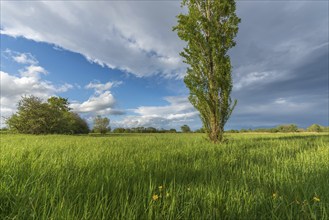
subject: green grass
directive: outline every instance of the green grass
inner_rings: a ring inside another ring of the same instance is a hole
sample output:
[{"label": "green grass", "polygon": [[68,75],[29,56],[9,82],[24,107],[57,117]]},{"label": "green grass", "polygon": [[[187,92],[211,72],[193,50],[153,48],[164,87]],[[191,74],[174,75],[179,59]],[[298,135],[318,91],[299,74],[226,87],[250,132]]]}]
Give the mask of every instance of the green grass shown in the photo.
[{"label": "green grass", "polygon": [[[56,135],[40,136],[1,134],[0,163],[0,219],[329,219],[329,137],[325,134],[236,134],[228,136],[228,142],[220,145],[212,145],[205,140],[202,134],[162,134],[87,136],[64,136]],[[151,197],[156,195],[159,197],[155,202]]]}]

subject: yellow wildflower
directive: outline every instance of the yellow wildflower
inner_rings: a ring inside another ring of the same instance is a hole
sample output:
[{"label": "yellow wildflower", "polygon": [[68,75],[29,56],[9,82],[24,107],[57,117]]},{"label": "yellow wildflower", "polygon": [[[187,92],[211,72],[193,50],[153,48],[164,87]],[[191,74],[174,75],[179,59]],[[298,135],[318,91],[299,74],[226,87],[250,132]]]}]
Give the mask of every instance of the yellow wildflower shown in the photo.
[{"label": "yellow wildflower", "polygon": [[277,198],[277,193],[273,193],[272,196],[274,199]]},{"label": "yellow wildflower", "polygon": [[158,187],[160,191],[161,189],[162,191],[163,186],[161,185]]},{"label": "yellow wildflower", "polygon": [[318,202],[320,202],[320,198],[319,198],[316,196],[314,196],[313,199],[313,201]]},{"label": "yellow wildflower", "polygon": [[159,196],[156,194],[155,193],[152,197],[152,200],[155,201],[159,199]]}]

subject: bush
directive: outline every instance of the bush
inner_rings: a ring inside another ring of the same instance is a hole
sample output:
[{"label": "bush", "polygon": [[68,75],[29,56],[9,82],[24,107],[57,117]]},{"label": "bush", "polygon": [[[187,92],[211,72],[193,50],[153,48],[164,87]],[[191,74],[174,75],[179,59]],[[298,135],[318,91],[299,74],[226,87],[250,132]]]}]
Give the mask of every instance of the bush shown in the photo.
[{"label": "bush", "polygon": [[317,124],[313,124],[307,128],[307,131],[312,132],[321,132],[323,130],[321,126]]}]

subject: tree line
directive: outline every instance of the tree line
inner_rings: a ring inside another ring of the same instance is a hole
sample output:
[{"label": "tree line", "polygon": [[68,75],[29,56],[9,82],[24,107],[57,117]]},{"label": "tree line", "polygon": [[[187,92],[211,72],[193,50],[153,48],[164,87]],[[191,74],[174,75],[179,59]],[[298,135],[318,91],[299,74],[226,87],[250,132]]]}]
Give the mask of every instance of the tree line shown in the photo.
[{"label": "tree line", "polygon": [[260,128],[250,129],[252,128],[246,129],[245,128],[238,130],[234,129],[228,130],[225,132],[232,133],[239,133],[256,132],[275,133],[281,132],[280,133],[299,132],[329,132],[329,127],[322,126],[317,124],[313,124],[306,128],[299,128],[297,125],[293,124],[288,124],[286,125],[280,125],[273,128]]},{"label": "tree line", "polygon": [[[112,132],[113,133],[176,133],[180,132],[185,133],[207,133],[206,129],[202,128],[192,131],[190,127],[186,124],[181,126],[179,132],[175,128],[167,129],[160,129],[153,127],[138,127],[128,128],[118,127],[111,130],[110,123],[110,119],[106,117],[97,116],[94,118],[93,129],[89,129],[87,122],[76,113],[72,112],[69,107],[69,103],[67,99],[60,97],[51,97],[46,101],[34,96],[25,96],[18,103],[17,112],[11,116],[6,120],[7,126],[10,131],[28,134],[86,134],[90,132],[103,134]],[[294,124],[288,124],[286,125],[282,125],[272,128],[262,128],[233,130],[235,129],[224,131],[230,133],[261,132],[275,133],[278,132],[329,132],[329,127],[325,127],[317,124],[314,124],[305,129],[301,128]]]},{"label": "tree line", "polygon": [[[119,127],[115,128],[112,130],[110,126],[108,126],[110,120],[106,117],[102,118],[101,116],[96,116],[94,120],[94,128],[90,131],[93,133],[99,133],[103,134],[111,132],[114,133],[175,133],[180,132],[173,128],[169,129],[162,129],[164,128],[159,129],[154,127],[142,127],[144,126],[128,128]],[[182,127],[181,125],[181,130],[184,134],[192,131],[188,125],[183,125]]]}]

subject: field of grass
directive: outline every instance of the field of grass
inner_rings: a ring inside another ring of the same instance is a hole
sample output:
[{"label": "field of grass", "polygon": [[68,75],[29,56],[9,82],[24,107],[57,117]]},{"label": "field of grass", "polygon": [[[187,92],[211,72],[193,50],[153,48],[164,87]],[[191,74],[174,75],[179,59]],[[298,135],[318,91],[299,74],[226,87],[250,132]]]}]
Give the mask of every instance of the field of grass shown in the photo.
[{"label": "field of grass", "polygon": [[329,137],[325,134],[241,134],[229,135],[226,144],[214,145],[207,142],[202,134],[140,134],[96,136],[73,136],[55,135],[41,136],[2,134],[0,152],[0,219],[215,219],[329,219]]}]

